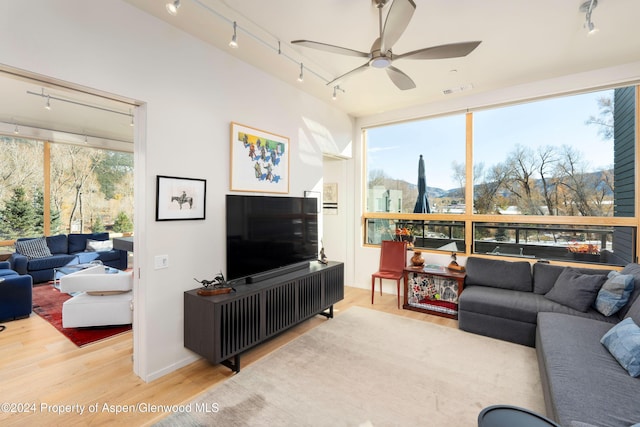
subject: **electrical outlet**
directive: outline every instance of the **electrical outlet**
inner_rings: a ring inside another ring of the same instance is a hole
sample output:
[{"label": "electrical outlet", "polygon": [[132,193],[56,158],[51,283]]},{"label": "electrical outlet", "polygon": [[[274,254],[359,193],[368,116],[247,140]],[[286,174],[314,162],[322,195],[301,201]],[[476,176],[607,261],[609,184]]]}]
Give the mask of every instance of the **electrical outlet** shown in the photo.
[{"label": "electrical outlet", "polygon": [[167,268],[169,265],[168,255],[156,255],[154,261],[155,269],[160,269]]}]

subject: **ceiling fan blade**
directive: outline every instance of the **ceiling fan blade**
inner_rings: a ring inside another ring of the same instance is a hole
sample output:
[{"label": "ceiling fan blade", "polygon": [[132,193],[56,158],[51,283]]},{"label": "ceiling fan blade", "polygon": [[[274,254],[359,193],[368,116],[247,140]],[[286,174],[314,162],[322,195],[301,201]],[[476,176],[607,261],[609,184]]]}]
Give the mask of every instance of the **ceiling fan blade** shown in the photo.
[{"label": "ceiling fan blade", "polygon": [[368,58],[371,55],[368,53],[362,52],[347,48],[332,45],[323,43],[306,40],[295,40],[290,43],[302,46],[334,53],[345,55]]},{"label": "ceiling fan blade", "polygon": [[389,49],[397,42],[404,32],[408,25],[416,8],[416,6],[413,0],[394,0],[390,7],[380,38],[380,52],[385,53]]},{"label": "ceiling fan blade", "polygon": [[481,41],[473,41],[471,42],[465,42],[441,45],[422,49],[399,55],[394,55],[394,60],[403,58],[406,59],[439,59],[463,57],[472,52],[477,46],[481,44]]},{"label": "ceiling fan blade", "polygon": [[348,77],[352,77],[354,75],[358,74],[363,71],[370,67],[368,62],[361,66],[354,69],[346,73],[327,83],[327,86],[335,85],[336,84]]},{"label": "ceiling fan blade", "polygon": [[389,77],[396,86],[401,90],[407,90],[415,88],[416,86],[412,79],[402,71],[392,66],[387,66],[386,70]]}]

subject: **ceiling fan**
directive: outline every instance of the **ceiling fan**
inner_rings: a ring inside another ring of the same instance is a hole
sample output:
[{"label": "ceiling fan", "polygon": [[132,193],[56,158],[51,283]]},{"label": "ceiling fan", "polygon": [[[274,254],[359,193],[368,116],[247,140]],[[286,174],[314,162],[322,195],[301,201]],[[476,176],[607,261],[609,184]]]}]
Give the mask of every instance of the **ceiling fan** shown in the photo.
[{"label": "ceiling fan", "polygon": [[391,64],[397,59],[438,59],[464,57],[473,51],[482,41],[476,41],[447,44],[425,48],[401,54],[392,54],[392,48],[402,35],[407,27],[414,13],[416,6],[413,0],[393,0],[383,26],[382,19],[382,9],[390,0],[372,0],[379,11],[379,20],[380,36],[374,41],[369,52],[363,52],[343,47],[306,40],[295,40],[290,43],[302,46],[339,54],[358,57],[369,58],[366,63],[338,77],[326,85],[331,85],[357,74],[371,67],[385,69],[392,82],[401,90],[413,89],[417,86],[410,77]]}]

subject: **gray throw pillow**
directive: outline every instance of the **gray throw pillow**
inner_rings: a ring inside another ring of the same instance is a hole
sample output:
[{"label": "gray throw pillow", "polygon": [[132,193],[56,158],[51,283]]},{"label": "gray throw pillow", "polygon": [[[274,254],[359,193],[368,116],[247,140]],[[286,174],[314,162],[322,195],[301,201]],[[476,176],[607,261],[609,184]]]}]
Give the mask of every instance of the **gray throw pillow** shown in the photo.
[{"label": "gray throw pillow", "polygon": [[44,236],[43,238],[39,238],[17,241],[16,240],[15,247],[17,252],[25,256],[30,259],[43,258],[52,256],[51,252],[47,245]]},{"label": "gray throw pillow", "polygon": [[584,274],[573,268],[567,266],[559,276],[551,290],[543,296],[548,299],[582,312],[587,312],[589,308],[594,302],[598,292],[606,280],[606,276],[598,274]]}]

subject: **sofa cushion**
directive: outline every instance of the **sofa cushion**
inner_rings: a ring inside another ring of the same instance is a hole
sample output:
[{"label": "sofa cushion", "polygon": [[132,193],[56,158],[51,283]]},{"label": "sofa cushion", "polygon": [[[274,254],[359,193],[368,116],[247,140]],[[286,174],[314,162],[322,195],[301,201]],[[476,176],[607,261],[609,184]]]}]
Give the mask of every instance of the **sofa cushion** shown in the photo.
[{"label": "sofa cushion", "polygon": [[58,254],[49,257],[34,259],[29,260],[27,264],[27,269],[30,274],[35,271],[46,270],[50,270],[56,268],[62,267],[77,260],[74,255]]},{"label": "sofa cushion", "polygon": [[68,254],[68,243],[67,236],[63,234],[51,236],[46,237],[47,244],[52,254]]},{"label": "sofa cushion", "polygon": [[546,298],[559,303],[586,313],[589,308],[594,302],[599,291],[606,279],[605,275],[583,274],[575,269],[570,267],[566,267],[556,281],[553,287],[548,293],[544,295]]},{"label": "sofa cushion", "polygon": [[[533,265],[533,292],[543,295],[549,292],[553,287],[557,279],[564,269],[565,266],[551,264],[544,262],[538,262]],[[606,275],[613,270],[609,269],[574,268],[584,274],[602,274]]]},{"label": "sofa cushion", "polygon": [[16,252],[26,256],[27,258],[32,259],[42,258],[49,257],[52,255],[44,237],[38,238],[19,240],[15,242],[15,246]]},{"label": "sofa cushion", "polygon": [[634,377],[640,376],[640,328],[635,324],[631,318],[627,318],[612,328],[602,337],[601,342],[612,355],[629,374]]},{"label": "sofa cushion", "polygon": [[532,289],[531,266],[528,262],[517,261],[517,262],[497,260],[474,257],[469,257],[466,262],[466,272],[465,285],[476,285],[530,292]]},{"label": "sofa cushion", "polygon": [[0,277],[13,276],[15,276],[19,274],[15,271],[11,269],[7,268],[4,268],[0,269]]},{"label": "sofa cushion", "polygon": [[569,315],[543,312],[538,315],[536,350],[541,367],[541,376],[546,396],[551,404],[547,406],[547,411],[559,424],[569,426],[573,420],[591,423],[598,426],[628,426],[640,421],[640,408],[635,397],[640,393],[640,380],[629,375],[609,353],[600,342],[600,338],[611,328],[611,324]]},{"label": "sofa cushion", "polygon": [[504,289],[474,286],[465,289],[461,294],[459,301],[459,311],[473,312],[490,316],[535,324],[539,312],[554,312],[584,317],[607,322],[612,324],[618,321],[616,317],[606,317],[594,309],[590,309],[584,313],[562,304],[550,300],[541,295],[530,292],[514,291]]},{"label": "sofa cushion", "polygon": [[[636,263],[631,263],[626,265],[620,273],[623,274],[630,274],[634,276],[634,281],[636,285],[634,289],[629,298],[629,303],[621,309],[618,313],[619,319],[624,319],[631,306],[636,300],[640,295],[640,265]],[[640,318],[633,316],[636,322],[640,321]]]},{"label": "sofa cushion", "polygon": [[634,275],[623,275],[615,271],[611,271],[608,275],[606,280],[597,295],[594,305],[597,310],[606,316],[610,316],[614,314],[627,304],[630,295],[634,288]]},{"label": "sofa cushion", "polygon": [[625,318],[631,318],[633,319],[635,323],[640,325],[640,298],[636,298],[636,299],[633,303],[633,304],[628,305],[627,310],[627,312]]}]

